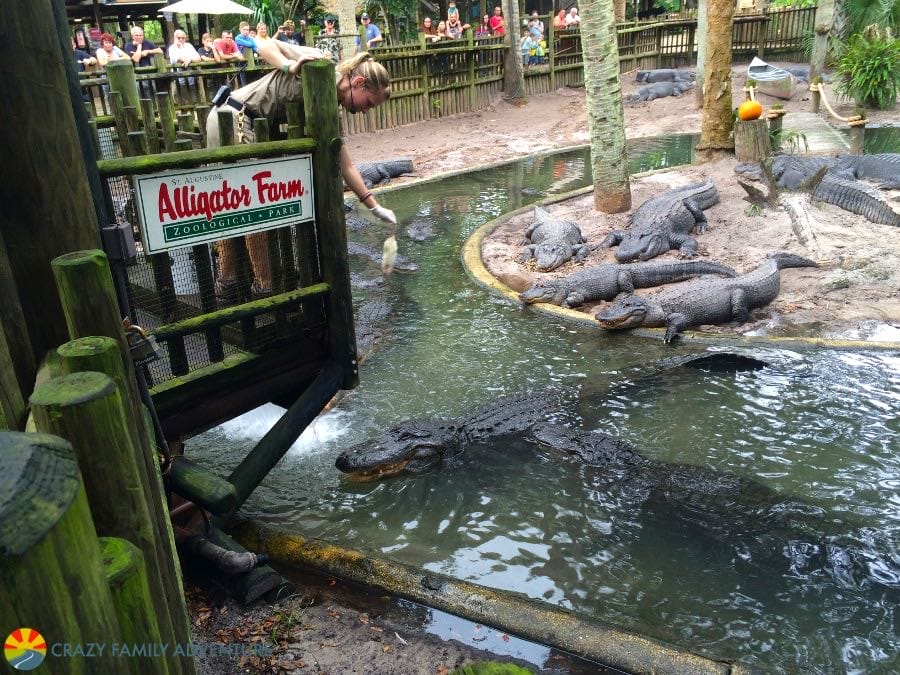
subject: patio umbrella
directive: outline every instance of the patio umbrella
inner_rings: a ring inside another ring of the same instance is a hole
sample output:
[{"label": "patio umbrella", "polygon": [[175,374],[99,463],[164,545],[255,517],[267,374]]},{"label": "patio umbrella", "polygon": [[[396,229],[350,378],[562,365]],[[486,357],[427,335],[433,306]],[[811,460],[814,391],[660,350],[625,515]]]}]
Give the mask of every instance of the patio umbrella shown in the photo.
[{"label": "patio umbrella", "polygon": [[161,8],[161,12],[168,13],[195,14],[208,14],[212,15],[231,14],[252,14],[253,10],[230,0],[181,0],[170,5]]}]

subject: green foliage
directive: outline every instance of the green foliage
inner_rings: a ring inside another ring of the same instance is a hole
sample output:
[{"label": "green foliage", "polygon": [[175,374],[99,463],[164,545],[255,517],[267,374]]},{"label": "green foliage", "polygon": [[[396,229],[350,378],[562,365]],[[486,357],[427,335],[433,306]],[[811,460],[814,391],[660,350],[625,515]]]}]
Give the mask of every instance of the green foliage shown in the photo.
[{"label": "green foliage", "polygon": [[900,86],[900,40],[892,36],[889,30],[867,30],[865,32],[852,36],[847,44],[846,49],[837,62],[837,70],[839,77],[836,88],[839,94],[852,99],[861,105],[884,109],[894,106]]},{"label": "green foliage", "polygon": [[532,675],[532,671],[514,664],[489,661],[482,661],[461,667],[453,671],[450,675]]},{"label": "green foliage", "polygon": [[805,134],[798,130],[792,129],[793,130],[782,131],[779,135],[780,147],[787,149],[788,154],[796,154],[800,152],[809,152],[809,144]]},{"label": "green foliage", "polygon": [[763,216],[763,210],[761,206],[757,204],[751,204],[746,207],[744,212],[746,216],[750,217],[759,216]]},{"label": "green foliage", "polygon": [[654,0],[653,5],[655,7],[663,10],[666,12],[678,12],[681,7],[681,0]]},{"label": "green foliage", "polygon": [[772,0],[767,4],[771,7],[780,8],[787,8],[791,7],[796,8],[800,8],[813,7],[817,5],[817,0]]},{"label": "green foliage", "polygon": [[850,33],[862,32],[866,26],[875,25],[891,29],[895,35],[900,31],[900,0],[845,0],[844,6],[850,21]]}]

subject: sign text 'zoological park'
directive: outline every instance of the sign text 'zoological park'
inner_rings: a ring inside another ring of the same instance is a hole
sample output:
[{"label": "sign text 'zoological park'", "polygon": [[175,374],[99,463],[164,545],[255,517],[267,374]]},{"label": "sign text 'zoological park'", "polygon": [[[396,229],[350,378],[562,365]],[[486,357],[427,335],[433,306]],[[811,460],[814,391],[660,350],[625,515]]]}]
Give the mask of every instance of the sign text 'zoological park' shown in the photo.
[{"label": "sign text 'zoological park'", "polygon": [[136,202],[143,230],[145,252],[152,253],[233,237],[314,219],[311,158],[308,154],[286,158],[246,162],[229,166],[160,173],[135,178]]}]

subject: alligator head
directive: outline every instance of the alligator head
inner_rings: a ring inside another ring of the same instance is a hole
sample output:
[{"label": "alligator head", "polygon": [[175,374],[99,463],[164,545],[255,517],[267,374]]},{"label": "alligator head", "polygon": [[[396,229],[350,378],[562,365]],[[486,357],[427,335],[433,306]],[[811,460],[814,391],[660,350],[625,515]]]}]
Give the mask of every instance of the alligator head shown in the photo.
[{"label": "alligator head", "polygon": [[620,244],[614,255],[618,262],[626,262],[638,259],[645,261],[662,254],[670,250],[668,239],[658,233],[642,233],[638,234],[629,234]]},{"label": "alligator head", "polygon": [[452,423],[429,421],[407,421],[399,424],[373,439],[353,446],[343,451],[338,457],[335,463],[336,468],[357,480],[374,480],[403,473],[421,474],[443,463],[444,459],[459,452],[461,447],[458,429]]},{"label": "alligator head", "polygon": [[544,272],[553,270],[559,267],[572,258],[573,254],[572,247],[566,244],[556,243],[541,243],[534,246],[534,256],[537,269]]},{"label": "alligator head", "polygon": [[553,303],[558,305],[562,303],[566,296],[564,288],[538,284],[520,293],[518,298],[525,304],[532,304],[541,302],[546,303]]},{"label": "alligator head", "polygon": [[650,307],[644,299],[636,296],[628,296],[613,303],[599,312],[595,316],[601,327],[607,330],[623,330],[638,327],[644,325],[650,314]]}]

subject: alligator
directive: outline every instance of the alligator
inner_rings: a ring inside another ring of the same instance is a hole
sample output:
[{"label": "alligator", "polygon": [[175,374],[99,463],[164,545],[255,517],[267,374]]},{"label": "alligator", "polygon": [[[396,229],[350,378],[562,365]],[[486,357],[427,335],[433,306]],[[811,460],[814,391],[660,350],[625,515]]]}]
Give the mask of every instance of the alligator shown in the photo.
[{"label": "alligator", "polygon": [[432,221],[423,219],[416,219],[406,228],[406,232],[409,237],[415,241],[425,241],[436,236],[436,232]]},{"label": "alligator", "polygon": [[505,396],[455,418],[444,418],[403,421],[376,437],[348,448],[338,456],[335,465],[342,472],[351,474],[356,480],[374,480],[403,473],[418,475],[437,467],[445,461],[463,452],[467,445],[499,436],[526,431],[537,423],[546,419],[552,410],[559,410],[568,395],[568,389],[550,388],[540,393],[522,393]]},{"label": "alligator", "polygon": [[693,82],[696,78],[696,73],[693,71],[686,71],[674,69],[654,69],[643,71],[637,71],[634,82],[643,83],[676,82],[680,81],[687,82]]},{"label": "alligator", "polygon": [[715,185],[709,181],[702,181],[671,190],[644,202],[633,214],[629,230],[612,232],[600,243],[601,247],[619,246],[614,256],[618,262],[628,262],[636,259],[647,260],[678,247],[682,257],[693,257],[697,253],[698,244],[689,234],[694,230],[701,232],[707,227],[707,220],[703,211],[718,202],[719,196]]},{"label": "alligator", "polygon": [[413,172],[413,161],[408,158],[398,158],[375,162],[364,162],[354,165],[361,175],[367,188],[371,188],[377,185],[385,185],[390,182],[391,178],[397,177]]},{"label": "alligator", "polygon": [[680,81],[676,82],[659,82],[642,87],[636,92],[625,97],[625,102],[634,103],[648,101],[671,96],[675,97],[679,97],[693,86],[693,82],[687,81]]},{"label": "alligator", "polygon": [[[360,243],[349,241],[347,245],[348,249],[348,254],[367,258],[380,266],[381,264],[383,253],[381,249],[376,249]],[[393,269],[397,271],[408,272],[413,272],[419,270],[419,265],[398,253]]]},{"label": "alligator", "polygon": [[870,222],[900,227],[900,213],[894,209],[885,195],[882,191],[863,182],[846,178],[841,175],[832,175],[829,171],[815,188],[812,194],[813,198],[829,203],[851,212],[865,216]]},{"label": "alligator", "polygon": [[578,224],[574,222],[555,219],[550,213],[541,207],[534,207],[534,222],[525,230],[523,243],[525,247],[519,259],[520,263],[535,258],[537,270],[550,271],[559,267],[574,257],[578,261],[584,260],[589,252],[585,239]]},{"label": "alligator", "polygon": [[635,288],[645,288],[683,280],[693,276],[705,274],[716,274],[732,277],[736,276],[736,272],[730,268],[716,263],[700,261],[677,261],[658,263],[634,263],[626,265],[608,263],[580,270],[565,278],[542,281],[518,295],[524,304],[543,302],[569,307],[575,307],[593,301],[610,301],[622,293],[632,293]]},{"label": "alligator", "polygon": [[661,291],[653,295],[643,296],[630,295],[620,299],[596,314],[600,326],[607,330],[619,330],[640,327],[666,327],[665,342],[672,343],[683,330],[691,326],[723,323],[734,320],[745,322],[748,318],[750,309],[765,306],[777,297],[780,287],[780,269],[796,267],[818,267],[814,261],[793,254],[777,253],[771,255],[753,271],[732,279],[706,279],[690,281],[673,288]]},{"label": "alligator", "polygon": [[385,328],[388,324],[391,311],[391,304],[381,295],[377,295],[365,301],[355,308],[355,320],[354,324],[357,350],[357,360],[361,363],[369,357],[374,350],[376,345],[386,334]]}]

